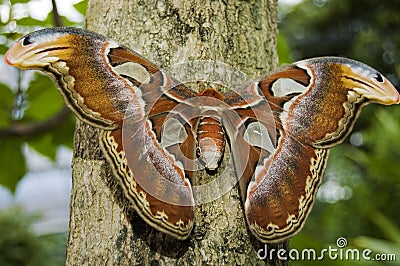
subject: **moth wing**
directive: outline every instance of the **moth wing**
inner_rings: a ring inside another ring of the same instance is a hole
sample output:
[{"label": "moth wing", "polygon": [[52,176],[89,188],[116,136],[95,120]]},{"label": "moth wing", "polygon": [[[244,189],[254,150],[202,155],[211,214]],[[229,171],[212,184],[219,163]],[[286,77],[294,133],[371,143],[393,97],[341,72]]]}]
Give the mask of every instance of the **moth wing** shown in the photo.
[{"label": "moth wing", "polygon": [[[7,53],[5,57],[6,62],[23,69],[39,69],[53,77],[66,103],[78,118],[91,125],[106,130],[100,134],[101,147],[113,171],[138,214],[156,228],[182,239],[188,236],[193,223],[193,200],[191,194],[191,189],[184,172],[173,158],[165,152],[159,141],[154,137],[160,132],[155,132],[158,125],[152,125],[151,117],[163,116],[183,100],[196,94],[180,84],[169,75],[137,53],[101,35],[81,29],[73,28],[53,28],[36,31],[21,38]],[[167,194],[172,198],[178,198],[184,201],[183,207],[173,200],[173,204],[160,200],[157,194],[149,195],[138,181],[148,176],[137,176],[131,170],[138,165],[148,170],[142,173],[157,177],[145,181],[160,189],[159,194],[165,194],[165,185],[167,181],[178,187],[173,193]],[[143,145],[144,141],[151,152],[138,151],[136,145]],[[129,140],[130,132],[137,138],[136,142],[123,141],[125,134]],[[141,154],[138,158],[127,160],[126,154]],[[157,161],[165,164],[163,168],[153,168]],[[188,144],[186,149],[195,149]]]},{"label": "moth wing", "polygon": [[[120,175],[125,192],[133,203],[141,217],[154,227],[179,239],[185,239],[190,233],[193,225],[194,215],[194,200],[190,180],[191,174],[172,150],[172,147],[163,143],[164,130],[163,125],[169,113],[182,101],[196,94],[172,78],[169,74],[153,66],[144,57],[137,61],[138,56],[125,48],[113,49],[109,56],[110,64],[118,66],[118,74],[128,82],[135,92],[136,98],[128,103],[126,107],[122,128],[119,132],[108,136],[114,136],[118,134],[118,146],[110,146],[110,139],[102,139],[104,150],[112,150],[114,154],[119,154],[118,158],[122,158],[122,162],[115,161],[116,156],[108,156],[109,160],[114,162],[114,173],[119,174],[118,168],[127,164],[129,172]],[[191,157],[195,150],[195,145],[191,124],[185,124],[184,129],[186,136],[177,143],[179,152],[183,150],[185,156]],[[137,64],[144,68],[141,72],[140,77],[135,76],[138,68]],[[118,147],[123,147],[123,155],[118,151]],[[128,66],[123,68],[124,63]]]},{"label": "moth wing", "polygon": [[329,148],[342,142],[351,130],[363,106],[369,102],[375,102],[383,104],[395,104],[400,102],[399,94],[392,84],[374,69],[359,62],[345,58],[333,57],[320,57],[301,61],[281,68],[261,78],[257,83],[257,89],[247,90],[254,92],[261,91],[270,106],[274,118],[277,131],[277,145],[272,155],[268,157],[261,156],[257,166],[253,168],[254,172],[253,177],[247,188],[245,203],[245,212],[250,229],[262,242],[280,242],[298,233],[304,224],[307,217],[310,212],[325,169]]},{"label": "moth wing", "polygon": [[[321,181],[327,155],[327,150],[317,149],[306,143],[300,141],[297,137],[292,135],[290,129],[286,126],[286,121],[289,110],[296,97],[307,91],[307,82],[310,82],[309,74],[303,70],[290,67],[286,67],[264,77],[259,81],[249,85],[245,91],[251,95],[255,94],[263,96],[263,101],[250,107],[262,115],[263,111],[271,115],[255,130],[260,134],[259,138],[269,145],[259,145],[259,141],[252,140],[249,145],[258,150],[258,158],[254,156],[254,160],[251,164],[251,177],[241,181],[246,192],[242,192],[244,200],[246,219],[252,232],[263,242],[279,242],[295,234],[301,230],[313,204],[316,193]],[[276,132],[275,139],[270,143],[266,141],[272,137],[268,132]],[[268,130],[261,131],[263,125],[268,126]],[[246,132],[251,131],[251,127],[248,126]],[[262,117],[268,117],[264,113]],[[267,102],[268,108],[264,107]]]}]

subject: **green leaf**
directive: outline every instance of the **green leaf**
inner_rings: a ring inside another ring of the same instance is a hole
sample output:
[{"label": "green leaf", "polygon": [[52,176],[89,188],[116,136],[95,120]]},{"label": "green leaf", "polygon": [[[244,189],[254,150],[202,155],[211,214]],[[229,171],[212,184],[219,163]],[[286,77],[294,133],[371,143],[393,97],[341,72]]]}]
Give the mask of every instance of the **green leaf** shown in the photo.
[{"label": "green leaf", "polygon": [[28,3],[31,1],[29,0],[10,0],[11,4],[14,5],[15,4]]},{"label": "green leaf", "polygon": [[0,96],[1,94],[0,101],[0,127],[5,127],[9,125],[10,117],[13,104],[14,100],[14,95],[10,88],[9,87],[5,85],[0,83]]},{"label": "green leaf", "polygon": [[23,18],[19,20],[17,20],[17,24],[21,26],[33,26],[42,25],[43,23],[43,21],[37,20],[31,17],[27,17]]},{"label": "green leaf", "polygon": [[37,135],[32,137],[27,140],[28,144],[39,153],[45,156],[54,161],[58,147],[61,145],[68,147],[71,149],[73,148],[73,136],[75,125],[75,118],[71,112],[70,116],[50,131],[43,134]]},{"label": "green leaf", "polygon": [[73,138],[75,127],[75,117],[71,112],[71,114],[68,119],[61,124],[53,131],[52,131],[54,135],[53,138],[53,145],[58,146],[63,145],[71,149],[73,149]]},{"label": "green leaf", "polygon": [[375,212],[373,216],[370,217],[371,220],[383,231],[386,236],[386,238],[400,245],[400,228],[392,221],[387,217],[381,213],[379,212]]},{"label": "green leaf", "polygon": [[0,184],[8,188],[13,192],[14,192],[17,184],[23,177],[27,173],[27,168],[24,155],[23,155],[21,147],[22,147],[22,141],[18,139],[6,138],[8,139],[0,139],[0,161],[4,163],[4,167],[1,168],[0,173]]},{"label": "green leaf", "polygon": [[54,145],[53,139],[54,135],[53,132],[48,132],[45,134],[43,134],[39,136],[38,137],[28,141],[29,146],[41,154],[47,157],[53,161],[55,160],[57,149],[57,145]]},{"label": "green leaf", "polygon": [[61,145],[65,146],[71,149],[73,148],[73,137],[75,120],[73,115],[71,114],[68,119],[64,121],[52,130],[42,134],[33,136],[26,140],[29,146],[39,153],[45,156],[54,161],[56,157],[58,147]]},{"label": "green leaf", "polygon": [[74,22],[70,21],[67,17],[63,16],[60,16],[64,26],[76,26],[76,22]]},{"label": "green leaf", "polygon": [[89,1],[85,0],[83,1],[82,1],[74,5],[75,9],[82,14],[86,14],[86,13],[88,2]]},{"label": "green leaf", "polygon": [[2,54],[2,55],[6,53],[9,48],[5,45],[1,44],[0,47],[0,54]]},{"label": "green leaf", "polygon": [[279,63],[280,65],[288,63],[292,62],[291,61],[291,57],[289,47],[288,47],[286,38],[281,34],[278,34],[277,49],[277,51],[279,59]]},{"label": "green leaf", "polygon": [[41,74],[38,74],[35,79],[35,80],[30,83],[27,93],[28,93],[29,106],[25,112],[25,119],[29,121],[30,120],[43,120],[48,118],[54,115],[61,109],[64,104],[61,96],[60,95],[51,79]]}]

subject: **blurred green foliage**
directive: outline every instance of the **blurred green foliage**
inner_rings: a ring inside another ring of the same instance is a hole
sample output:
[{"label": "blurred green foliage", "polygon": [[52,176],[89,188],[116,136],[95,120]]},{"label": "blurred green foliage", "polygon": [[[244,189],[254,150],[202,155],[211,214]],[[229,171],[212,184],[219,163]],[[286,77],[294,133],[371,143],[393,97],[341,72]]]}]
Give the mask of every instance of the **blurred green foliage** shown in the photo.
[{"label": "blurred green foliage", "polygon": [[0,210],[0,265],[5,266],[22,266],[26,265],[35,266],[50,266],[65,265],[65,257],[66,233],[60,234],[41,236],[37,236],[32,230],[32,222],[36,220],[38,217],[30,216],[26,214],[19,208],[13,208],[6,210]]},{"label": "blurred green foliage", "polygon": [[[332,149],[325,178],[318,195],[317,200],[303,231],[291,241],[291,248],[327,247],[329,245],[336,247],[336,238],[345,237],[353,247],[369,248],[378,253],[397,253],[397,262],[367,261],[329,261],[329,265],[398,265],[400,258],[399,252],[400,204],[400,135],[400,106],[386,106],[368,105],[362,112],[352,133],[344,143]],[[280,13],[280,33],[284,36],[288,50],[293,61],[316,56],[333,55],[349,57],[371,65],[385,75],[399,88],[400,60],[400,1],[352,0],[304,0],[296,6],[284,9]],[[299,261],[291,265],[317,265],[319,262]]]},{"label": "blurred green foliage", "polygon": [[399,48],[400,38],[398,31],[400,24],[400,1],[352,0],[343,1],[337,0],[305,0],[287,13],[283,13],[280,22],[280,31],[287,39],[291,54],[294,60],[311,57],[329,55],[347,56],[373,66],[385,74],[395,85],[399,84],[398,74],[400,70],[400,52]]},{"label": "blurred green foliage", "polygon": [[[72,139],[74,127],[74,116],[65,111],[63,101],[49,77],[38,72],[32,71],[21,71],[14,68],[7,68],[3,67],[6,72],[0,80],[0,161],[4,165],[0,169],[0,184],[14,191],[18,182],[26,173],[27,169],[26,160],[23,150],[23,145],[27,145],[54,161],[59,144],[72,148]],[[30,11],[38,5],[38,1],[15,1],[3,0],[0,5],[0,54],[4,54],[13,43],[23,35],[37,29],[58,26],[82,26],[70,20],[66,17],[62,16],[50,9],[43,21],[32,17]],[[74,6],[77,12],[85,15],[87,1],[82,1]],[[58,115],[60,119],[55,123],[46,123]]]},{"label": "blurred green foliage", "polygon": [[[74,116],[65,112],[64,103],[53,82],[46,76],[36,71],[20,71],[15,68],[5,69],[2,61],[2,71],[0,78],[0,146],[0,185],[5,186],[13,192],[21,178],[25,175],[27,170],[26,159],[23,151],[24,145],[28,145],[43,155],[54,161],[58,147],[62,145],[72,148],[72,139],[74,127]],[[48,266],[65,265],[65,256],[67,233],[38,236],[32,230],[32,223],[38,220],[39,216],[26,215],[20,208],[14,208],[7,210],[0,210],[0,266],[7,266]],[[40,28],[54,27],[61,24],[65,26],[81,26],[65,17],[56,15],[54,8],[48,12],[44,21],[33,18],[30,13],[31,7],[39,4],[33,0],[15,1],[1,0],[0,5],[0,55],[4,54],[13,43],[24,34]],[[78,12],[85,15],[87,1],[82,1],[74,6]],[[63,118],[53,125],[46,127],[46,123],[57,117]],[[39,6],[42,10],[42,16],[45,9]],[[60,116],[63,111],[65,115]],[[48,0],[49,5],[52,0]]]}]

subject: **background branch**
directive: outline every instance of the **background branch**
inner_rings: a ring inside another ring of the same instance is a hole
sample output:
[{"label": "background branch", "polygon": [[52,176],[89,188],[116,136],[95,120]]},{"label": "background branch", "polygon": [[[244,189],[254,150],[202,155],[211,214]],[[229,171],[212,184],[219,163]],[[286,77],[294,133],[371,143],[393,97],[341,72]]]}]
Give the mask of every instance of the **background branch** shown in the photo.
[{"label": "background branch", "polygon": [[56,2],[55,0],[52,0],[53,12],[52,10],[54,24],[56,27],[60,27],[64,25],[63,24],[61,16],[59,14]]},{"label": "background branch", "polygon": [[48,119],[42,121],[30,123],[20,123],[14,124],[4,129],[0,129],[0,138],[9,137],[22,137],[34,135],[43,133],[51,130],[56,127],[62,123],[68,118],[71,113],[69,109],[65,105],[58,113]]}]

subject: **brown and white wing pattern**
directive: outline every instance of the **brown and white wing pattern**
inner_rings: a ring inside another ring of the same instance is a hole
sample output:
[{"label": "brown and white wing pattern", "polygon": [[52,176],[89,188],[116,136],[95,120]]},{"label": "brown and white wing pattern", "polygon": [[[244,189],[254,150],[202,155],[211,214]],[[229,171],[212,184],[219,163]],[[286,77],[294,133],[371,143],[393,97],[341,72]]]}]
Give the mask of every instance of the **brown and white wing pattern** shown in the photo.
[{"label": "brown and white wing pattern", "polygon": [[370,102],[374,102],[387,105],[400,103],[399,93],[388,80],[375,70],[370,67],[355,61],[343,58],[333,57],[323,57],[301,61],[284,67],[262,78],[257,85],[265,96],[275,117],[275,121],[278,131],[278,141],[274,153],[270,156],[260,156],[260,160],[254,170],[254,175],[248,187],[245,202],[245,211],[248,223],[254,234],[263,242],[280,242],[294,235],[300,231],[312,207],[325,167],[328,155],[328,148],[340,143],[349,134],[360,111],[362,106]]},{"label": "brown and white wing pattern", "polygon": [[[178,85],[172,78],[140,55],[102,36],[85,30],[73,28],[55,28],[36,31],[21,38],[5,55],[6,63],[25,69],[39,69],[53,77],[66,103],[79,118],[87,123],[105,130],[100,136],[101,147],[125,193],[140,216],[155,228],[181,239],[185,238],[190,234],[194,219],[193,209],[194,205],[190,182],[184,170],[179,167],[179,163],[160,143],[160,126],[152,124],[156,119],[160,119],[182,100],[195,94],[182,85]],[[144,180],[153,187],[157,187],[161,198],[170,197],[175,199],[173,204],[160,200],[160,196],[148,194],[141,186],[131,169],[131,165],[147,168],[146,175],[158,177]],[[127,152],[137,152],[136,146],[130,146],[131,150],[126,151],[123,147],[123,133],[135,135],[135,144],[150,148],[141,151],[138,157],[130,156],[133,161],[129,162],[126,156]],[[173,192],[166,190],[164,182],[171,182],[179,188]],[[193,143],[186,143],[185,149],[188,153],[195,148]],[[185,204],[178,204],[180,199]],[[129,106],[129,116],[126,115]]]}]

